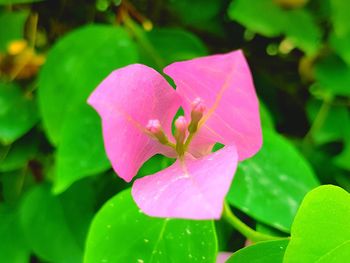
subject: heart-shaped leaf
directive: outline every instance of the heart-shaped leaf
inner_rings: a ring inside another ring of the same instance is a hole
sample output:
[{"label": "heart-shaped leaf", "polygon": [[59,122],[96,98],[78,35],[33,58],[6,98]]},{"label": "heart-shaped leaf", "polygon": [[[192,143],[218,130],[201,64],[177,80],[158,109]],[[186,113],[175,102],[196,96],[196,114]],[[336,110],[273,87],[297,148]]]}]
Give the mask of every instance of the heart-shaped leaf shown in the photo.
[{"label": "heart-shaped leaf", "polygon": [[266,130],[263,137],[263,147],[255,156],[239,164],[237,171],[227,198],[230,203],[256,219],[285,232],[289,232],[292,222],[300,203],[307,192],[319,184],[309,164],[297,151],[289,142],[275,132]]},{"label": "heart-shaped leaf", "polygon": [[48,55],[47,60],[39,75],[39,100],[43,118],[44,127],[49,138],[53,144],[58,145],[57,160],[57,171],[55,185],[55,192],[59,193],[68,188],[73,182],[86,176],[90,176],[108,169],[109,165],[103,147],[100,121],[97,115],[87,104],[87,99],[92,91],[109,73],[118,68],[137,61],[137,52],[136,47],[124,29],[112,26],[96,25],[89,25],[72,32],[62,38],[53,46]]},{"label": "heart-shaped leaf", "polygon": [[59,40],[52,48],[47,56],[47,60],[40,73],[39,78],[39,102],[47,135],[54,145],[60,141],[61,135],[61,130],[65,119],[76,105],[85,102],[92,91],[109,73],[118,68],[137,61],[137,56],[136,47],[127,34],[122,28],[102,25],[89,25],[72,32]]},{"label": "heart-shaped leaf", "polygon": [[89,105],[85,104],[75,108],[75,111],[68,116],[62,128],[62,142],[58,149],[56,156],[57,163],[56,170],[56,175],[54,185],[54,192],[59,193],[64,191],[74,182],[84,177],[94,175],[108,169],[110,165],[105,153],[104,145],[102,139],[102,134],[100,122],[100,119],[97,114]]},{"label": "heart-shaped leaf", "polygon": [[149,262],[214,262],[217,250],[216,238],[213,221],[201,221],[170,219],[153,218],[145,215],[138,209],[131,197],[130,190],[125,190],[108,201],[96,215],[91,226],[86,244],[85,263],[106,262],[122,263],[129,262],[139,262],[137,263]]},{"label": "heart-shaped leaf", "polygon": [[338,186],[326,185],[317,188],[308,193],[304,199],[299,209],[292,226],[291,239],[286,251],[284,261],[286,263],[312,262],[325,263],[341,263],[348,262],[350,255],[350,194]]}]

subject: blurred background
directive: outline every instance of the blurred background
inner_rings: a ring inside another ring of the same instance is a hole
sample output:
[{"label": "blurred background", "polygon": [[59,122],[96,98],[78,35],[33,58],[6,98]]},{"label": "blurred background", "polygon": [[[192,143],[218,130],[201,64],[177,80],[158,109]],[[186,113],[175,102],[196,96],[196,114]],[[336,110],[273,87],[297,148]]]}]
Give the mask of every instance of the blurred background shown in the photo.
[{"label": "blurred background", "polygon": [[[95,213],[113,195],[130,186],[115,176],[104,153],[99,116],[86,104],[87,97],[100,81],[115,69],[135,62],[147,64],[161,72],[163,67],[173,62],[211,54],[228,52],[237,49],[243,49],[251,68],[261,104],[261,112],[264,125],[283,136],[283,143],[291,144],[312,168],[321,184],[332,183],[350,190],[350,2],[346,0],[142,0],[73,0],[0,0],[0,262],[81,262],[88,228]],[[245,238],[228,230],[218,222],[219,250],[235,250],[243,246]],[[150,174],[169,165],[173,161],[161,156],[155,156],[142,167],[138,176]],[[256,213],[241,208],[239,203],[234,203],[242,220],[253,226],[260,217]],[[271,224],[272,230],[288,236],[289,228]],[[274,154],[284,157],[285,151],[277,147]]]}]

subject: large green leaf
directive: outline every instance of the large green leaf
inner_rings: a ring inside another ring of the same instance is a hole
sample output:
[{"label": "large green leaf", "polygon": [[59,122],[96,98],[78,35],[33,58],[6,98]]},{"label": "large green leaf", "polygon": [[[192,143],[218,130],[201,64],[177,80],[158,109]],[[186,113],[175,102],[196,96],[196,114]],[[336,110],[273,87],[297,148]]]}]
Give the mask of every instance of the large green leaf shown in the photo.
[{"label": "large green leaf", "polygon": [[142,165],[137,174],[137,177],[142,177],[144,176],[153,174],[168,167],[176,161],[176,159],[166,157],[163,155],[158,154],[154,156],[153,156]]},{"label": "large green leaf", "polygon": [[[1,26],[0,29],[0,51],[5,51],[10,41],[23,39],[24,31],[24,24],[26,19],[28,15],[28,12],[24,11],[20,11],[22,12],[14,12],[10,13],[8,12],[4,13],[0,13],[0,25],[7,25],[5,26]],[[0,5],[2,1],[0,0]]]},{"label": "large green leaf", "polygon": [[200,221],[154,218],[144,215],[137,207],[131,197],[130,190],[125,190],[108,201],[96,215],[90,228],[86,248],[85,258],[84,262],[88,263],[103,262],[123,263],[128,262],[148,263],[157,262],[177,262],[181,263],[190,262],[214,262],[217,250],[216,238],[213,221]]},{"label": "large green leaf", "polygon": [[0,82],[0,143],[8,144],[14,141],[23,135],[34,126],[38,119],[37,107],[34,98],[29,94],[23,94],[19,87],[12,83],[4,83]]},{"label": "large green leaf", "polygon": [[350,197],[349,193],[339,187],[330,185],[321,186],[307,194],[300,207],[293,223],[290,242],[286,250],[284,261],[286,263],[312,262],[327,263],[341,263],[348,262],[350,255]]},{"label": "large green leaf", "polygon": [[[53,144],[58,144],[62,136],[61,131],[66,118],[73,111],[77,104],[85,102],[91,92],[109,73],[117,68],[136,62],[137,58],[137,54],[136,47],[127,34],[122,28],[100,25],[89,25],[72,32],[59,40],[50,51],[48,55],[47,60],[40,73],[39,78],[39,102],[47,135]],[[77,129],[75,126],[71,129]]]},{"label": "large green leaf", "polygon": [[100,119],[96,112],[86,104],[85,104],[80,107],[77,107],[75,112],[72,111],[67,117],[62,129],[62,139],[56,155],[57,164],[56,167],[56,175],[54,185],[54,192],[59,193],[67,189],[71,184],[80,179],[87,176],[94,175],[108,169],[110,164],[105,154],[101,128]]},{"label": "large green leaf", "polygon": [[230,18],[239,22],[250,30],[261,34],[268,37],[275,37],[283,34],[296,46],[309,54],[313,54],[319,49],[321,42],[321,32],[310,13],[303,9],[287,10],[280,7],[271,0],[233,0],[229,8],[228,13]]},{"label": "large green leaf", "polygon": [[272,131],[265,131],[262,149],[253,157],[240,163],[231,187],[227,197],[228,201],[233,205],[256,219],[274,227],[280,230],[288,232],[300,203],[307,192],[319,184],[312,170],[307,162],[288,141],[281,136]]},{"label": "large green leaf", "polygon": [[117,68],[137,61],[137,48],[124,30],[116,27],[99,25],[90,25],[72,32],[60,40],[49,52],[48,59],[39,76],[39,99],[45,128],[50,139],[54,144],[58,144],[55,190],[56,193],[63,191],[80,178],[98,173],[110,167],[105,155],[103,147],[100,120],[96,113],[86,103],[87,98],[92,91],[109,73]]},{"label": "large green leaf", "polygon": [[27,195],[23,201],[21,209],[21,220],[28,242],[35,254],[46,261],[55,262],[81,262],[82,260],[84,241],[88,226],[93,215],[94,201],[92,190],[88,184],[80,184],[72,187],[70,191],[65,192],[63,195],[57,196],[52,195],[48,185],[43,185],[33,188]]},{"label": "large green leaf", "polygon": [[284,254],[289,241],[288,239],[284,239],[280,240],[261,242],[244,248],[234,253],[225,263],[282,263]]},{"label": "large green leaf", "polygon": [[10,208],[3,204],[0,204],[0,234],[1,238],[0,247],[1,262],[18,263],[25,263],[29,262],[30,251],[25,241],[24,236],[19,223],[18,214],[16,210]]}]

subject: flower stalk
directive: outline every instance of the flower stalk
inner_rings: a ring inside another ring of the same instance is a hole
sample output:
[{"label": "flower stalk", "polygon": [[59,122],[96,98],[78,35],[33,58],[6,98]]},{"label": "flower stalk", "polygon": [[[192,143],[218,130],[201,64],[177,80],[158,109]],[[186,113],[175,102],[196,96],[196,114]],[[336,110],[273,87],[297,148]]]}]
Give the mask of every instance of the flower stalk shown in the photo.
[{"label": "flower stalk", "polygon": [[237,216],[234,215],[226,201],[224,204],[223,218],[233,227],[248,239],[254,243],[258,242],[263,241],[275,240],[282,239],[282,237],[273,236],[261,233],[251,228],[240,220]]}]

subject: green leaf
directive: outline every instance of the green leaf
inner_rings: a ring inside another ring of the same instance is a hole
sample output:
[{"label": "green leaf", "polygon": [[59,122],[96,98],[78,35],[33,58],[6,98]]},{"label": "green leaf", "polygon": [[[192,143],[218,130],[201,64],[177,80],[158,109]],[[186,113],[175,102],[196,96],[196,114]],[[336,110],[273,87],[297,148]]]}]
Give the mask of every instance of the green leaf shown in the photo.
[{"label": "green leaf", "polygon": [[339,55],[345,60],[349,66],[350,64],[350,53],[349,49],[350,41],[350,26],[349,21],[350,5],[349,1],[345,0],[330,0],[330,5],[331,15],[330,17],[333,24],[333,31],[330,35],[330,44]]},{"label": "green leaf", "polygon": [[167,7],[171,12],[175,19],[173,20],[180,20],[181,23],[196,29],[196,31],[206,32],[214,36],[224,36],[225,33],[223,29],[222,22],[224,16],[221,16],[221,14],[226,8],[226,1],[222,0],[194,0],[190,1],[186,0],[168,0]]},{"label": "green leaf", "polygon": [[231,2],[228,11],[229,17],[233,20],[235,20],[249,29],[256,32],[269,37],[273,37],[282,34],[283,30],[283,26],[286,22],[286,17],[277,5],[272,2],[274,1],[266,0],[255,1],[253,0],[236,0]]},{"label": "green leaf", "polygon": [[93,216],[94,198],[92,190],[88,184],[80,184],[73,186],[70,190],[59,196],[52,196],[49,185],[41,185],[34,188],[28,193],[23,201],[21,209],[21,220],[26,237],[31,248],[39,257],[46,261],[55,262],[82,262],[84,242],[89,223]]},{"label": "green leaf", "polygon": [[212,19],[219,14],[223,1],[217,0],[194,0],[190,1],[184,0],[178,0],[176,1],[169,1],[168,7],[174,11],[181,19],[185,24],[191,24],[197,25],[204,22]]},{"label": "green leaf", "polygon": [[108,201],[96,215],[91,226],[86,244],[85,263],[106,262],[122,263],[127,262],[182,262],[214,262],[217,251],[216,238],[213,221],[201,221],[170,219],[153,218],[145,215],[138,209],[131,197],[130,190],[125,190]]},{"label": "green leaf", "polygon": [[31,135],[23,137],[17,141],[10,145],[6,146],[5,153],[0,158],[0,172],[6,172],[15,170],[20,168],[26,165],[29,160],[34,157],[37,151],[38,143],[38,139]]},{"label": "green leaf", "polygon": [[261,242],[249,246],[239,250],[232,255],[225,263],[282,263],[285,250],[288,244],[289,240],[287,239],[280,240]]},{"label": "green leaf", "polygon": [[[322,144],[338,140],[342,140],[348,137],[350,130],[350,116],[348,111],[345,106],[339,106],[333,105],[335,106],[328,105],[330,108],[324,117],[323,123],[321,125],[312,135],[313,141],[318,144]],[[310,122],[312,123],[315,119],[320,109],[321,105],[319,101],[314,100],[310,100],[307,105],[307,111]]]},{"label": "green leaf", "polygon": [[86,103],[87,98],[95,87],[113,70],[137,61],[137,52],[136,47],[127,34],[122,28],[99,25],[90,25],[72,32],[60,40],[49,52],[48,59],[39,76],[39,101],[47,134],[52,142],[58,146],[56,158],[57,163],[55,189],[56,193],[64,191],[74,182],[86,176],[90,176],[108,169],[110,165],[106,157],[103,146],[100,119],[97,115]]},{"label": "green leaf", "polygon": [[[1,26],[0,29],[0,51],[4,52],[5,51],[7,50],[7,47],[10,42],[14,40],[18,40],[23,39],[24,29],[24,25],[26,20],[28,16],[28,12],[24,11],[19,11],[21,12],[14,12],[8,13],[10,12],[2,13],[0,15],[0,25],[7,25],[5,26]],[[3,2],[0,0],[0,4]]]},{"label": "green leaf", "polygon": [[321,47],[321,42],[322,34],[320,29],[317,25],[313,16],[305,9],[294,9],[296,10],[286,11],[287,13],[288,20],[284,27],[284,33],[287,38],[296,46],[302,50],[306,53],[310,55],[316,54]]},{"label": "green leaf", "polygon": [[36,103],[32,95],[27,94],[23,94],[19,87],[12,83],[4,83],[0,82],[0,142],[7,144],[11,143],[23,135],[31,129],[35,124],[38,120],[38,116]]},{"label": "green leaf", "polygon": [[274,1],[268,0],[233,0],[228,10],[229,17],[233,20],[235,20],[246,27],[250,30],[261,34],[268,37],[275,37],[284,34],[293,44],[309,54],[315,54],[320,47],[321,43],[321,32],[310,13],[303,9],[285,10],[278,6]]},{"label": "green leaf", "polygon": [[278,237],[287,237],[287,234],[265,224],[260,222],[257,222],[255,227],[257,232],[268,235]]},{"label": "green leaf", "polygon": [[28,182],[33,178],[30,173],[28,169],[20,169],[22,170],[18,170],[9,172],[1,172],[0,174],[1,196],[4,202],[10,205],[16,205],[20,199],[22,194],[23,190]]},{"label": "green leaf", "polygon": [[326,185],[317,188],[308,193],[302,203],[293,223],[290,242],[286,250],[284,261],[286,263],[301,262],[340,263],[347,262],[350,256],[350,194],[338,186]]},{"label": "green leaf", "polygon": [[[73,111],[77,104],[81,104],[85,102],[92,91],[107,75],[117,68],[136,62],[137,58],[137,52],[136,47],[128,35],[122,28],[102,25],[88,25],[72,32],[62,38],[53,46],[48,55],[47,60],[40,72],[39,77],[39,102],[47,135],[53,144],[57,145],[62,136],[62,128],[67,116]],[[77,129],[75,126],[71,129]]]},{"label": "green leaf", "polygon": [[350,66],[346,65],[342,60],[335,56],[331,56],[322,60],[316,64],[315,73],[315,77],[317,82],[321,89],[326,91],[331,94],[337,95],[350,96],[350,91],[349,87],[350,79]]},{"label": "green leaf", "polygon": [[1,238],[0,247],[1,262],[18,263],[24,263],[29,262],[30,252],[28,247],[25,241],[18,217],[18,212],[15,210],[8,207],[3,204],[0,204],[0,234]]},{"label": "green leaf", "polygon": [[176,159],[166,157],[162,155],[158,154],[157,154],[145,162],[139,170],[137,174],[138,177],[142,177],[144,176],[153,174],[162,170],[168,167],[176,161]]},{"label": "green leaf", "polygon": [[[147,32],[146,36],[156,51],[162,59],[162,64],[167,65],[176,61],[185,60],[191,59],[200,56],[204,56],[208,54],[207,49],[200,39],[193,34],[187,31],[179,29],[169,28],[164,28],[160,29],[155,29],[149,32]],[[142,62],[151,66],[155,66],[148,54],[141,47],[140,50]]]},{"label": "green leaf", "polygon": [[319,184],[309,164],[287,140],[273,131],[266,130],[263,135],[263,147],[255,156],[240,163],[231,187],[227,197],[228,201],[233,205],[256,219],[264,223],[272,226],[282,231],[289,232],[292,222],[300,203],[307,192]]},{"label": "green leaf", "polygon": [[220,219],[222,220],[215,221],[215,226],[218,243],[218,250],[220,251],[224,251],[229,250],[230,240],[232,239],[232,235],[235,230],[225,219]]},{"label": "green leaf", "polygon": [[349,15],[350,11],[350,5],[349,1],[345,0],[329,0],[331,13],[331,20],[333,24],[333,28],[337,36],[343,36],[349,33],[350,33]]},{"label": "green leaf", "polygon": [[56,157],[57,163],[55,180],[54,185],[54,192],[59,193],[64,191],[74,182],[84,177],[94,175],[110,168],[110,164],[105,153],[102,137],[101,122],[99,116],[89,105],[85,104],[80,107],[77,107],[75,112],[70,112],[70,115],[66,119],[65,123],[63,124],[61,142],[58,149]]},{"label": "green leaf", "polygon": [[350,52],[349,48],[350,42],[350,31],[349,33],[343,36],[338,36],[333,33],[331,33],[330,38],[330,44],[331,46],[344,61],[347,62],[348,66],[350,65]]}]

